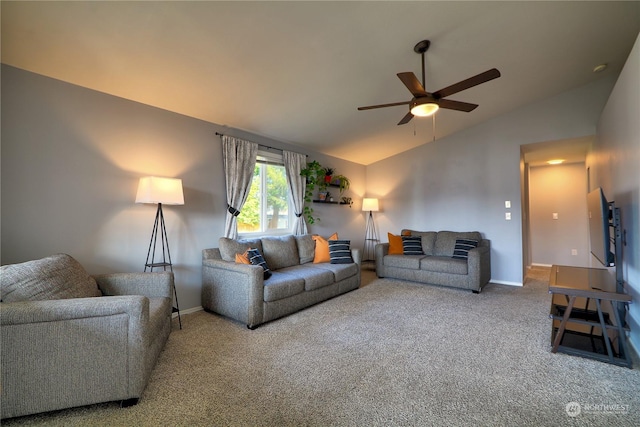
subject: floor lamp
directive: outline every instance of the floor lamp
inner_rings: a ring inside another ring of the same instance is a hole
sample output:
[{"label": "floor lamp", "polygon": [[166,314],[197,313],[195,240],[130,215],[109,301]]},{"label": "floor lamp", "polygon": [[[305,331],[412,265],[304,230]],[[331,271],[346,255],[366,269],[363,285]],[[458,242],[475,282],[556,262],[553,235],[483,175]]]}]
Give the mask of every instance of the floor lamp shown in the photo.
[{"label": "floor lamp", "polygon": [[[153,228],[144,269],[145,273],[148,268],[151,273],[154,268],[161,268],[167,272],[167,268],[173,273],[172,263],[162,207],[163,204],[172,205],[183,205],[184,201],[182,183],[181,179],[153,177],[144,177],[140,179],[135,203],[150,203],[157,204],[157,209]],[[177,293],[174,284],[174,292],[175,306],[172,311],[177,313],[181,330],[181,321]],[[156,261],[156,251],[158,240],[159,237],[162,253]]]},{"label": "floor lamp", "polygon": [[373,212],[379,211],[378,198],[363,198],[362,211],[369,211],[369,214],[367,218],[364,244],[363,257],[363,262],[371,261],[375,261],[375,245],[380,242],[373,218]]}]

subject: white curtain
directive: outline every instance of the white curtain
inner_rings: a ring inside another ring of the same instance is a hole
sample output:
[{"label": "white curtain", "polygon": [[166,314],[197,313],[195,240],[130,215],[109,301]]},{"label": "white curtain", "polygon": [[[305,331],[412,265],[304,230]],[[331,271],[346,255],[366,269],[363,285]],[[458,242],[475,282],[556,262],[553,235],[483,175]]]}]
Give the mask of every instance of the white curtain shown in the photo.
[{"label": "white curtain", "polygon": [[223,158],[223,165],[226,181],[227,211],[224,236],[230,238],[237,239],[237,218],[247,198],[250,188],[256,162],[258,144],[225,135],[222,136]]},{"label": "white curtain", "polygon": [[306,186],[306,178],[300,175],[301,170],[306,167],[306,156],[303,154],[291,152],[283,150],[283,160],[286,172],[287,180],[294,208],[295,218],[293,226],[293,235],[302,235],[307,233],[307,225],[303,215],[304,203],[304,198]]}]

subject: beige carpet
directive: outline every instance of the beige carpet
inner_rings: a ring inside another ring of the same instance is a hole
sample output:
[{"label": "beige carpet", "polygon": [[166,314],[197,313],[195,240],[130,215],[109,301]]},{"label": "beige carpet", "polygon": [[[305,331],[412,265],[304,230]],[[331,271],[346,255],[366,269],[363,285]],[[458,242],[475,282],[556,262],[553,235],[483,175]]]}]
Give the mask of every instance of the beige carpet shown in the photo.
[{"label": "beige carpet", "polygon": [[[362,288],[250,331],[244,326],[206,312],[183,315],[183,331],[175,327],[139,405],[123,409],[111,403],[4,421],[2,425],[119,426],[536,426],[573,426],[577,425],[640,426],[640,371],[550,352],[549,300],[545,271],[534,271],[523,288],[489,284],[481,294],[391,280],[374,280]],[[579,405],[580,414],[571,418],[565,409],[572,401]]]}]

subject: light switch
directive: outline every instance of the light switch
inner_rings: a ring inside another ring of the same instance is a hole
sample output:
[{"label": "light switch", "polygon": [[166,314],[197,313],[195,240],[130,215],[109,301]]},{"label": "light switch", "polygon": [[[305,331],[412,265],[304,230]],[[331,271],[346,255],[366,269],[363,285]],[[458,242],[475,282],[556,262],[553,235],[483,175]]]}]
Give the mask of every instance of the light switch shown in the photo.
[{"label": "light switch", "polygon": [[511,203],[508,199],[506,202],[505,200],[505,208],[511,208]]},{"label": "light switch", "polygon": [[558,213],[554,212],[553,214],[552,212],[552,219],[554,220],[558,220]]},{"label": "light switch", "polygon": [[505,220],[511,220],[511,214],[510,212],[506,212],[505,215]]}]

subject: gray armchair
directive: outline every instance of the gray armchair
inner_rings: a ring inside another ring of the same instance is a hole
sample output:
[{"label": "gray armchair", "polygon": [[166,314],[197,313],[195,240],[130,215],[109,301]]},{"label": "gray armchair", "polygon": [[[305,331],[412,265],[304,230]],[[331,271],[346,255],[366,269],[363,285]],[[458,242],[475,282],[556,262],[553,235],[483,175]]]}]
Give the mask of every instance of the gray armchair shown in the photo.
[{"label": "gray armchair", "polygon": [[[38,261],[2,267],[2,302],[0,306],[1,338],[1,418],[7,418],[102,402],[119,401],[126,405],[135,404],[145,388],[158,356],[165,344],[171,330],[173,273],[131,273],[85,276],[89,283],[96,284],[102,296],[75,297],[41,300],[24,300],[24,294],[16,301],[15,287],[26,275],[31,277],[16,286],[35,288],[32,280],[40,274],[46,284],[56,283],[56,278],[51,279],[39,264],[35,270],[32,264]],[[77,269],[79,264],[67,255],[46,258],[64,268]]]}]

